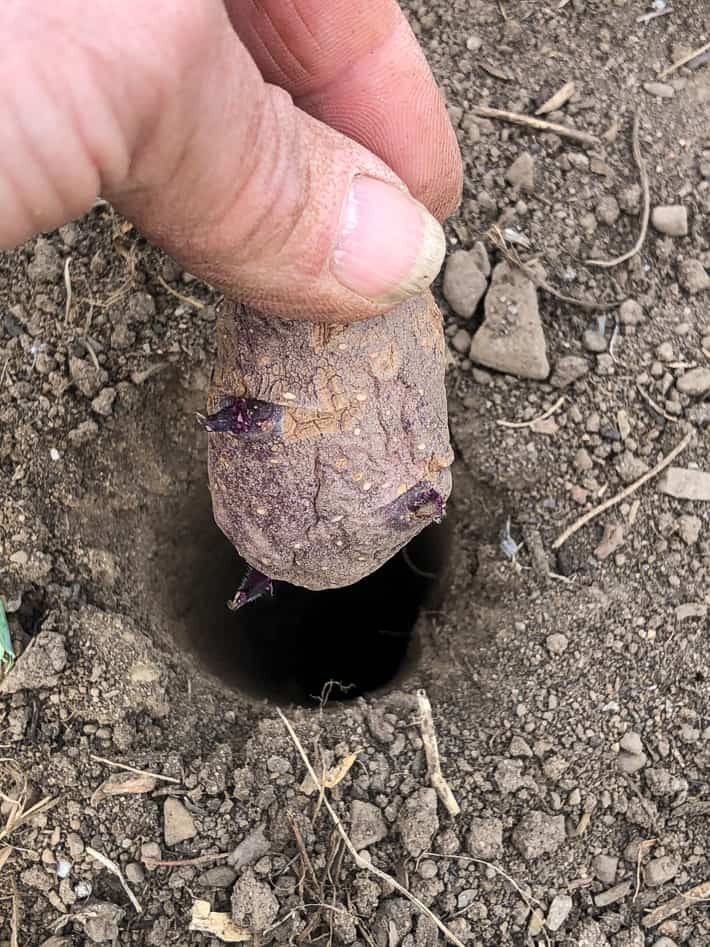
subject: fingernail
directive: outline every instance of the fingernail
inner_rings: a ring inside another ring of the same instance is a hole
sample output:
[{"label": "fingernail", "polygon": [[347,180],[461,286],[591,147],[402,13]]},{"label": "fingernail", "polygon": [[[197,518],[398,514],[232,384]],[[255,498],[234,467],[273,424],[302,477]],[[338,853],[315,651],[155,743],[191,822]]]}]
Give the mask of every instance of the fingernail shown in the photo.
[{"label": "fingernail", "polygon": [[394,304],[424,291],[432,282],[440,270],[445,255],[446,243],[442,227],[423,205],[397,187],[366,176],[359,176],[354,179],[343,211],[338,239],[332,259],[332,272],[342,285],[361,296],[378,303]]}]

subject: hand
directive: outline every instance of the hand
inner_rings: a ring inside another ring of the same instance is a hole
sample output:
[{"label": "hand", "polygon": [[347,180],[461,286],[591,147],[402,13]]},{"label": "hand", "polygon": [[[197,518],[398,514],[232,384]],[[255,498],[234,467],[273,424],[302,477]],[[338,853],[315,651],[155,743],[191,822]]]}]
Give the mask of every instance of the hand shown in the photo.
[{"label": "hand", "polygon": [[3,54],[0,69],[0,248],[7,248],[85,212],[99,193],[190,271],[241,300],[286,317],[339,320],[373,316],[429,285],[441,265],[445,242],[438,222],[456,207],[461,187],[461,163],[455,136],[425,59],[395,0],[127,0],[64,0],[57,4],[4,0],[0,13]]}]

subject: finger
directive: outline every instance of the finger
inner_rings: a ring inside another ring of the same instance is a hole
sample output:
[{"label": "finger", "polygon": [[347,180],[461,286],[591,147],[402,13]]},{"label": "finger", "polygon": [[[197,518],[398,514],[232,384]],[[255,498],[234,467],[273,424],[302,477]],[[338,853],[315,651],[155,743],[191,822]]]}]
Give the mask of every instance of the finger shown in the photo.
[{"label": "finger", "polygon": [[286,89],[305,111],[360,143],[383,159],[405,182],[413,194],[441,219],[453,212],[461,196],[462,168],[458,144],[442,99],[420,46],[394,0],[226,0],[232,23],[267,80]]},{"label": "finger", "polygon": [[[21,194],[23,206],[41,214],[16,213],[9,200],[0,217],[0,240],[4,245],[31,234],[37,225],[54,226],[92,200],[98,188],[145,233],[193,272],[234,296],[279,316],[334,321],[378,315],[398,301],[423,290],[435,276],[444,255],[444,238],[439,224],[413,199],[390,169],[366,149],[297,109],[285,91],[267,84],[229,24],[221,4],[182,2],[122,5],[120,16],[142,20],[140,27],[112,47],[110,36],[119,34],[112,2],[92,4],[92,15],[65,23],[61,6],[49,27],[41,15],[31,43],[35,55],[19,54],[10,73],[18,96],[13,109],[0,115],[0,197]],[[68,34],[74,40],[72,57],[64,56]],[[83,35],[87,22],[94,34]]]}]

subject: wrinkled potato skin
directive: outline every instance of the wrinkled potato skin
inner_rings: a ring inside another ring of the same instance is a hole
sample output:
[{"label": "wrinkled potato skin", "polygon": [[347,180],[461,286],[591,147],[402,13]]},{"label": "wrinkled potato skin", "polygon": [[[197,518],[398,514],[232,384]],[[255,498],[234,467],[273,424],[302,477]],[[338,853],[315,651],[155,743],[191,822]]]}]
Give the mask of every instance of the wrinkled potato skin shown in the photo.
[{"label": "wrinkled potato skin", "polygon": [[444,381],[445,348],[441,315],[429,292],[373,320],[338,326],[281,320],[232,303],[224,303],[218,321],[218,356],[209,397],[209,411],[216,412],[227,400],[244,396],[282,405],[281,431],[251,438],[225,433],[209,433],[209,474],[215,520],[249,565],[274,578],[316,590],[350,585],[376,570],[434,518],[431,509],[401,517],[403,493],[425,480],[446,500],[451,490],[450,466],[453,457],[449,441]]}]

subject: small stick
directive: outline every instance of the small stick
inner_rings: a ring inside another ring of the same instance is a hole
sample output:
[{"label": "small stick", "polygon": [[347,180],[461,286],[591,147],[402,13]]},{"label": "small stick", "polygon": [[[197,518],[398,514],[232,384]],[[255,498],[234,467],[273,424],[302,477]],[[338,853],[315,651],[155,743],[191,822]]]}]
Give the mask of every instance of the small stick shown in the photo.
[{"label": "small stick", "polygon": [[609,302],[597,302],[589,299],[570,296],[559,291],[537,275],[532,269],[525,264],[505,247],[502,235],[499,234],[498,238],[489,237],[499,251],[508,262],[520,270],[535,286],[557,299],[567,304],[576,306],[589,311],[607,311],[618,307],[624,302],[625,298],[616,299]]},{"label": "small stick", "polygon": [[665,8],[667,9],[657,10],[638,16],[636,22],[645,24],[655,19],[672,13],[673,9],[669,7]]},{"label": "small stick", "polygon": [[643,398],[655,412],[671,423],[678,423],[678,418],[674,417],[666,412],[655,403],[655,402],[641,386],[637,384],[637,389]]},{"label": "small stick", "polygon": [[19,932],[19,900],[14,882],[13,883],[11,898],[10,936],[10,947],[19,947],[18,930]]},{"label": "small stick", "polygon": [[644,484],[655,477],[671,464],[674,459],[686,448],[693,438],[695,431],[692,427],[680,443],[674,447],[664,459],[618,494],[586,513],[565,530],[552,544],[552,549],[556,550],[580,529],[603,512],[621,502],[636,491]]},{"label": "small stick", "polygon": [[554,133],[592,147],[600,145],[599,139],[594,135],[541,119],[533,116],[480,106],[475,106],[472,111],[479,116],[508,122],[514,124],[530,127],[541,131]]},{"label": "small stick", "polygon": [[526,428],[545,420],[556,412],[562,405],[567,398],[563,395],[548,409],[544,413],[537,417],[528,421],[518,422],[514,422],[502,420],[496,420],[497,424],[506,428],[517,429]]},{"label": "small stick", "polygon": [[448,812],[453,817],[460,815],[460,808],[442,772],[431,704],[425,690],[417,690],[418,707],[420,715],[419,724],[423,741],[430,781]]},{"label": "small stick", "polygon": [[114,875],[119,881],[134,908],[138,914],[141,914],[143,909],[125,879],[118,865],[106,856],[87,845],[86,853],[97,861]]},{"label": "small stick", "polygon": [[90,759],[97,762],[123,770],[131,772],[140,775],[148,776],[162,781],[179,784],[180,780],[175,778],[139,769],[132,766],[114,761],[90,753]]},{"label": "small stick", "polygon": [[230,853],[212,853],[190,858],[170,860],[165,860],[152,857],[146,857],[142,858],[142,862],[148,867],[175,867],[196,866],[223,859],[228,857]]},{"label": "small stick", "polygon": [[640,891],[641,883],[641,871],[644,854],[649,849],[655,844],[658,839],[654,838],[641,841],[640,842],[637,855],[636,874],[636,881],[634,894],[631,902],[635,902]]},{"label": "small stick", "polygon": [[157,275],[158,280],[168,293],[169,293],[183,302],[192,306],[200,310],[205,308],[205,304],[202,302],[192,297],[183,294],[172,288],[162,276]]},{"label": "small stick", "polygon": [[710,896],[710,881],[705,881],[678,895],[651,911],[641,922],[642,926],[647,928],[655,926],[699,902],[707,900]]},{"label": "small stick", "polygon": [[657,79],[663,79],[705,52],[710,50],[710,42],[707,43],[678,60],[670,66],[657,75]]},{"label": "small stick", "polygon": [[431,852],[423,852],[418,858],[436,858],[444,860],[455,860],[476,863],[490,869],[510,883],[517,892],[528,907],[532,910],[533,905],[543,909],[542,903],[533,896],[527,894],[515,880],[501,868],[486,860],[466,855],[447,855]]},{"label": "small stick", "polygon": [[65,262],[64,267],[64,281],[66,292],[65,315],[64,320],[65,324],[68,324],[71,311],[72,300],[73,294],[70,270],[71,257],[68,257]]},{"label": "small stick", "polygon": [[[448,941],[459,947],[464,947],[463,942],[422,902],[392,876],[360,856],[350,839],[340,819],[324,791],[322,799],[324,805],[334,825],[358,868],[369,872],[385,882],[407,899],[421,912],[432,920]],[[276,708],[277,713],[284,725],[314,783],[318,786],[319,782],[314,769],[302,744],[289,721],[280,709]]]},{"label": "small stick", "polygon": [[632,136],[632,148],[634,160],[638,170],[643,194],[643,208],[640,234],[634,246],[627,252],[611,260],[589,259],[585,262],[589,265],[605,268],[612,268],[625,262],[634,257],[641,249],[646,239],[650,217],[650,188],[647,168],[640,149],[640,110],[638,110],[634,118]]}]

